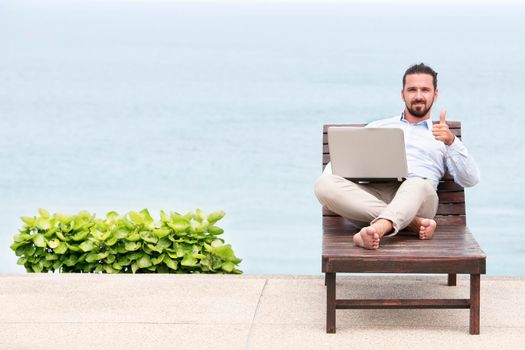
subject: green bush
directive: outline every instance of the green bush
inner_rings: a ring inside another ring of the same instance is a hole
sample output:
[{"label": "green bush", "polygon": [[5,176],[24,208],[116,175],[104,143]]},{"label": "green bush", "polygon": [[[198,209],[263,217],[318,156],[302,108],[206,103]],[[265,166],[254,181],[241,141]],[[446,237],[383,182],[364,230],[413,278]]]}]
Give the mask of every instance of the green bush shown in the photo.
[{"label": "green bush", "polygon": [[218,211],[207,214],[199,209],[184,215],[174,212],[167,214],[161,210],[161,222],[155,222],[146,208],[139,212],[130,212],[122,216],[115,212],[108,212],[105,219],[98,219],[87,211],[82,211],[75,215],[69,215],[58,213],[52,215],[43,209],[39,209],[40,216],[20,218],[25,224],[14,237],[14,242],[11,247],[19,258],[17,263],[24,266],[28,272],[46,272],[50,271],[69,272],[142,273],[242,273],[236,266],[242,261],[236,257],[230,245],[218,237],[224,230],[214,225],[225,215],[223,211]]}]

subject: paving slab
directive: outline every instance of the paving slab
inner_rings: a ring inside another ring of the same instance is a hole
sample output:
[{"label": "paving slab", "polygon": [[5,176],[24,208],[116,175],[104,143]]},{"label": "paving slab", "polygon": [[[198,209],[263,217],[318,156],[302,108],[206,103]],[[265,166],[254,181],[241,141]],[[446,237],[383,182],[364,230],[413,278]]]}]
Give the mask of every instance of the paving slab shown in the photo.
[{"label": "paving slab", "polygon": [[[337,334],[325,334],[326,293],[323,276],[183,275],[22,274],[17,275],[0,275],[0,349],[171,349],[180,348],[203,349],[326,349],[354,348],[367,349],[387,348],[394,349],[433,349],[437,347],[449,349],[522,349],[525,342],[525,277],[510,278],[481,277],[481,336],[468,335],[468,310],[337,310]],[[370,276],[338,275],[338,297],[359,298],[469,298],[469,276],[458,276],[458,286],[446,286],[446,276],[391,275],[385,276]]]},{"label": "paving slab", "polygon": [[355,326],[351,328],[339,328],[336,334],[326,334],[323,327],[312,325],[272,325],[256,324],[252,330],[249,342],[248,348],[253,350],[266,349],[372,349],[404,350],[409,349],[456,349],[460,350],[471,349],[523,349],[525,338],[523,334],[525,328],[512,328],[482,327],[482,334],[478,336],[472,336],[468,334],[468,329],[454,326],[450,327],[436,327],[427,325],[418,327],[413,327]]},{"label": "paving slab", "polygon": [[33,275],[3,277],[0,287],[0,304],[3,310],[0,314],[0,322],[114,322],[141,322],[213,324],[246,324],[252,321],[265,279],[241,278],[225,278],[220,276],[162,275],[137,275],[133,276],[96,274],[66,274],[58,275],[45,274]]},{"label": "paving slab", "polygon": [[0,349],[38,350],[61,349],[69,350],[118,349],[134,350],[155,349],[223,349],[227,350],[244,348],[250,325],[195,324],[117,323],[88,323],[84,322],[70,323],[59,322],[61,323],[38,323],[0,324]]}]

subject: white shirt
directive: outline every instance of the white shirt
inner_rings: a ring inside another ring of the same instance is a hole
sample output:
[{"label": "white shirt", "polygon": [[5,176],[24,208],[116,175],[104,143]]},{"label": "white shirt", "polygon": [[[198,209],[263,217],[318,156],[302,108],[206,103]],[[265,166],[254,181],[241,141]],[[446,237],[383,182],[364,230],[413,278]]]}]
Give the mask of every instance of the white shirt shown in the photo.
[{"label": "white shirt", "polygon": [[[433,183],[436,191],[440,180],[447,169],[456,182],[463,187],[471,187],[478,183],[480,177],[479,170],[474,160],[469,154],[467,149],[459,139],[455,137],[454,142],[448,146],[444,143],[435,139],[432,133],[432,121],[428,119],[418,123],[414,124],[409,123],[402,115],[369,123],[366,127],[397,127],[402,129],[404,133],[406,153],[408,166],[408,177],[421,177],[430,179]],[[331,164],[328,163],[323,173],[331,173]]]}]

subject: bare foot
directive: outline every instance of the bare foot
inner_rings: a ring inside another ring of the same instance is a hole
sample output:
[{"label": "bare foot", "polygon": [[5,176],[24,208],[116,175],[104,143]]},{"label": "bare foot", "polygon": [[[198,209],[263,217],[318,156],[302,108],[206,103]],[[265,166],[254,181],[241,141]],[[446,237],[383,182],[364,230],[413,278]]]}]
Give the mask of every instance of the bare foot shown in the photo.
[{"label": "bare foot", "polygon": [[374,227],[369,226],[359,230],[361,231],[353,236],[353,240],[356,245],[362,247],[366,249],[379,249],[379,243],[380,239],[379,235]]},{"label": "bare foot", "polygon": [[429,219],[416,217],[411,223],[408,227],[411,231],[416,232],[419,236],[420,239],[431,239],[435,230],[437,226],[436,222],[432,219]]}]

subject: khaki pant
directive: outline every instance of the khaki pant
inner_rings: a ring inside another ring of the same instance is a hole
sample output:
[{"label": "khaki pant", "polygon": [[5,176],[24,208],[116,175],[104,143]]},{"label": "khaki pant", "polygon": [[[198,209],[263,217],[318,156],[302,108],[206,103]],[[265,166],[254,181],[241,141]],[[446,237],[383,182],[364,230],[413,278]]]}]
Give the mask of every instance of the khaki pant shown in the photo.
[{"label": "khaki pant", "polygon": [[397,182],[361,184],[354,183],[340,176],[329,174],[324,174],[315,182],[315,193],[321,204],[339,215],[348,219],[358,226],[367,226],[382,218],[390,220],[393,224],[394,230],[390,235],[394,235],[407,226],[416,216],[424,218],[433,218],[437,212],[438,198],[431,181],[422,178],[412,177],[401,183]]}]

